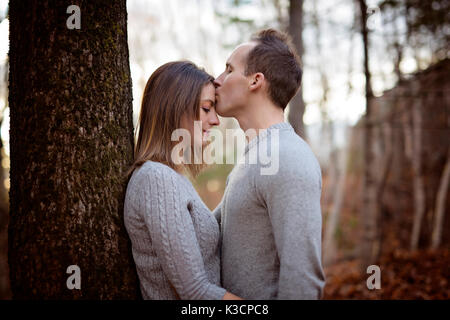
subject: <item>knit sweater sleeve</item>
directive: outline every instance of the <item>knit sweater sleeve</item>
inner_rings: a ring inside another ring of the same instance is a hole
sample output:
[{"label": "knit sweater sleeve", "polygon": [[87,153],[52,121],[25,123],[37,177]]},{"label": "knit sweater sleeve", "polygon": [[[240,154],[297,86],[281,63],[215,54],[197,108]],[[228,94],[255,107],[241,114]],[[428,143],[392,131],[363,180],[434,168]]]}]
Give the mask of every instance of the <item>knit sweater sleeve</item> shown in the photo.
[{"label": "knit sweater sleeve", "polygon": [[170,168],[161,167],[146,171],[147,179],[142,189],[144,193],[143,207],[145,223],[151,237],[153,246],[165,274],[181,299],[193,300],[198,299],[222,299],[226,290],[210,282],[207,277],[203,260],[200,250],[192,220],[186,203],[181,200],[180,193],[185,192],[175,172],[171,172]]},{"label": "knit sweater sleeve", "polygon": [[[280,155],[280,164],[278,173],[274,175],[255,175],[257,194],[261,197],[261,201],[266,205],[271,223],[276,247],[280,261],[280,269],[277,299],[317,299],[321,297],[324,284],[324,277],[321,262],[321,210],[320,206],[321,184],[321,176],[320,169],[309,156],[307,152],[296,157],[287,153]],[[303,159],[300,164],[298,159]]]}]

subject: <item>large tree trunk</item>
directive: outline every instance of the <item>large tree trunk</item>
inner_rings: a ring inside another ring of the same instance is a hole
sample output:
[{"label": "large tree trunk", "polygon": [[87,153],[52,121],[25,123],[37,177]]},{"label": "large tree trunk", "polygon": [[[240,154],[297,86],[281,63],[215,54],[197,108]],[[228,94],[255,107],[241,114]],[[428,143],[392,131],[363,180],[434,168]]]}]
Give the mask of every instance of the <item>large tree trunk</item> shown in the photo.
[{"label": "large tree trunk", "polygon": [[[292,38],[295,47],[297,51],[301,59],[304,51],[302,38],[303,24],[303,0],[290,0],[289,13],[289,23],[288,32]],[[303,121],[303,117],[305,106],[302,95],[302,89],[301,86],[299,90],[291,101],[289,105],[288,120],[293,127],[296,133],[306,139],[306,133]]]},{"label": "large tree trunk", "polygon": [[376,246],[377,240],[378,205],[377,200],[377,185],[374,173],[374,155],[372,107],[371,108],[373,97],[371,83],[371,74],[369,68],[369,31],[367,27],[367,6],[365,0],[359,0],[359,4],[361,23],[361,34],[363,39],[365,84],[366,109],[364,121],[364,187],[362,213],[362,222],[363,226],[362,230],[361,253],[361,268],[364,273],[366,268],[374,263],[379,253],[379,247]]},{"label": "large tree trunk", "polygon": [[[81,29],[67,29],[66,22],[70,15],[66,11],[71,2],[61,1],[14,0],[10,2],[10,135],[11,169],[9,248],[10,275],[13,299],[110,299],[139,297],[139,288],[128,237],[123,222],[123,202],[127,180],[122,176],[132,161],[133,151],[132,97],[127,44],[127,17],[125,0],[75,1],[81,8]],[[66,282],[71,274],[66,273],[69,265],[77,265],[81,271],[81,289],[68,289]]]}]

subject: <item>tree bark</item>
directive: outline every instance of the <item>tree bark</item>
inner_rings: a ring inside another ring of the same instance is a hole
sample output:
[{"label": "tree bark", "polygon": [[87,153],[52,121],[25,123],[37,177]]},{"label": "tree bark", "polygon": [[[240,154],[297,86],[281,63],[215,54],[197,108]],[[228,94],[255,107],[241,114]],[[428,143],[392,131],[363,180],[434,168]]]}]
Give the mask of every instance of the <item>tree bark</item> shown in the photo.
[{"label": "tree bark", "polygon": [[[290,0],[289,13],[289,23],[288,32],[292,38],[295,47],[301,59],[304,51],[302,38],[303,24],[303,0]],[[296,133],[305,139],[307,138],[303,119],[303,117],[305,106],[302,95],[302,86],[290,102],[289,106],[288,119],[289,122],[293,127]]]},{"label": "tree bark", "polygon": [[[124,173],[132,161],[134,141],[133,135],[131,81],[128,57],[126,0],[74,1],[81,9],[81,29],[68,29],[66,22],[70,15],[66,11],[71,2],[63,1],[11,0],[10,5],[10,135],[11,169],[9,244],[9,257],[11,289],[15,299],[131,299],[139,297],[139,288],[129,240],[123,222],[123,203],[127,183]],[[81,271],[81,289],[68,289],[66,282],[71,274],[66,273],[69,265],[77,265]]]}]

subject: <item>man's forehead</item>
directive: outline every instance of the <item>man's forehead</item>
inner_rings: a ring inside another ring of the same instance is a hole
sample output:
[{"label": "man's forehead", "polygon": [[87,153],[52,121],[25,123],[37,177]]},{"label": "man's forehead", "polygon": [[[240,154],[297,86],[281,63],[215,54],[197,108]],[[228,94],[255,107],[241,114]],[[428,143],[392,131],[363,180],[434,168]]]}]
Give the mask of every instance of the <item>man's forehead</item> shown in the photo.
[{"label": "man's forehead", "polygon": [[227,62],[228,63],[232,63],[241,62],[247,55],[257,44],[256,42],[248,42],[240,44],[236,47],[230,56]]}]

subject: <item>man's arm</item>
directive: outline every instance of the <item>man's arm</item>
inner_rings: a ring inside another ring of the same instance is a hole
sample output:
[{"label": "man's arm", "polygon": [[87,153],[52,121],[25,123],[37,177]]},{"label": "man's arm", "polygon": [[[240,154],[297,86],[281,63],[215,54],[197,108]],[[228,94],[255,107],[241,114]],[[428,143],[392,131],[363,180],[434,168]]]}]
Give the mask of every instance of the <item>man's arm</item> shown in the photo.
[{"label": "man's arm", "polygon": [[320,169],[314,159],[303,158],[300,162],[297,157],[287,156],[280,162],[280,168],[277,174],[264,176],[259,175],[256,182],[258,194],[267,207],[269,217],[271,221],[276,247],[280,261],[280,266],[278,299],[321,299],[324,283],[324,276],[321,261],[321,244],[322,222],[320,203],[321,189],[321,176]]}]

